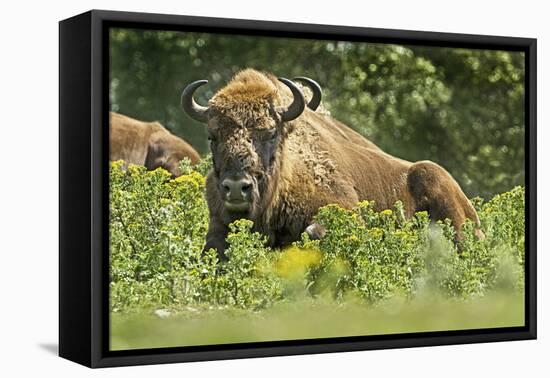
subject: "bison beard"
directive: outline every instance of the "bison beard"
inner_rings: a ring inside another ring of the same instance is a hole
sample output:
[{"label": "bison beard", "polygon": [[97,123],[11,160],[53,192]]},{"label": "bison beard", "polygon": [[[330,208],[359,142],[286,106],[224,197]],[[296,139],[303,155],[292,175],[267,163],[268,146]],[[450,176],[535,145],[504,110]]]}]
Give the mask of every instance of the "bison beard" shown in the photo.
[{"label": "bison beard", "polygon": [[333,203],[349,209],[362,200],[375,201],[376,210],[392,208],[397,200],[403,201],[405,216],[411,217],[417,211],[428,211],[432,220],[449,218],[457,231],[457,242],[461,237],[461,227],[467,218],[479,226],[479,220],[475,210],[451,175],[440,166],[430,161],[411,162],[389,155],[347,126],[327,115],[314,111],[318,104],[306,107],[303,95],[298,87],[286,79],[278,79],[271,74],[248,69],[240,72],[223,88],[212,97],[208,107],[198,105],[193,99],[193,92],[207,81],[192,82],[182,94],[182,106],[191,117],[207,122],[215,168],[207,176],[206,195],[211,219],[204,249],[216,248],[221,258],[227,246],[226,239],[229,223],[242,217],[252,220],[257,231],[267,235],[271,246],[284,246],[300,238],[301,233],[305,231],[315,238],[322,237],[325,231],[320,225],[312,224],[312,219],[320,207]]}]

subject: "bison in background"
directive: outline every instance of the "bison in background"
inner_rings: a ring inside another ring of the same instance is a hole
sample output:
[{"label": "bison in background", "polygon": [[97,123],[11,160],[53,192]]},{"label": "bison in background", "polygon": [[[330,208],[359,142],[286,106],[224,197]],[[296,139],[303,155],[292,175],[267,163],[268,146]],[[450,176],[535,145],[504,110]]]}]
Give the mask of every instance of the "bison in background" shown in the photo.
[{"label": "bison in background", "polygon": [[270,246],[283,246],[299,239],[304,229],[314,237],[322,236],[322,229],[311,222],[319,207],[333,203],[349,209],[362,200],[374,200],[377,210],[392,208],[397,200],[403,201],[405,215],[409,217],[418,211],[428,211],[432,220],[451,219],[460,240],[462,224],[469,218],[479,226],[479,220],[474,208],[457,183],[446,170],[431,161],[409,162],[386,153],[345,125],[329,116],[307,108],[302,91],[292,81],[250,69],[237,73],[230,82],[210,99],[208,107],[198,105],[192,97],[195,90],[208,82],[204,79],[190,84],[182,92],[182,108],[194,119],[207,123],[214,167],[207,178],[206,191],[210,220],[205,249],[216,248],[223,259],[229,223],[240,218],[252,219],[256,230],[268,236]]},{"label": "bison in background", "polygon": [[142,165],[151,170],[161,167],[167,170],[175,177],[181,175],[179,167],[179,162],[186,157],[190,159],[191,163],[195,164],[199,161],[200,157],[196,150],[184,140],[172,134],[158,122],[143,122],[111,111],[110,116],[110,161],[123,160],[127,163]]}]

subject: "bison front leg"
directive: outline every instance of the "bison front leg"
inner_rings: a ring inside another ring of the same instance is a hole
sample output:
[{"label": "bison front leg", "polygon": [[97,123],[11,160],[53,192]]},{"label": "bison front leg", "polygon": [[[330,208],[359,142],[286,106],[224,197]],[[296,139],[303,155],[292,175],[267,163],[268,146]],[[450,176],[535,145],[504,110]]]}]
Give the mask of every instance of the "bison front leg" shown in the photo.
[{"label": "bison front leg", "polygon": [[483,238],[483,232],[479,229],[480,223],[476,210],[463,192],[459,185],[449,173],[439,165],[429,161],[421,161],[413,164],[409,170],[407,182],[409,191],[415,203],[415,211],[428,211],[431,219],[435,221],[439,220],[450,219],[456,231],[456,243],[460,243],[463,237],[461,228],[466,219],[470,219],[477,227],[476,234],[479,238]]},{"label": "bison front leg", "polygon": [[220,261],[226,261],[225,251],[228,247],[228,244],[226,240],[229,230],[227,226],[217,218],[210,218],[209,228],[206,237],[206,242],[202,252],[205,252],[212,248],[216,250]]},{"label": "bison front leg", "polygon": [[311,240],[317,240],[321,239],[325,236],[326,232],[326,229],[321,225],[317,223],[313,223],[306,227],[305,232],[307,233]]}]

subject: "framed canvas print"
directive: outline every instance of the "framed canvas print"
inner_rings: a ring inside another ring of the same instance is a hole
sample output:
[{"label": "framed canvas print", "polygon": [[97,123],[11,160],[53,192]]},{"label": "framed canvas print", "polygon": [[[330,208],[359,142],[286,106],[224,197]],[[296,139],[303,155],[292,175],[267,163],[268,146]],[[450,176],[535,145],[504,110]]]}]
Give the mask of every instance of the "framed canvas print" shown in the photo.
[{"label": "framed canvas print", "polygon": [[60,22],[60,356],[91,367],[97,367],[528,339],[536,338],[536,166],[536,40],[532,39],[116,12],[94,10]]}]

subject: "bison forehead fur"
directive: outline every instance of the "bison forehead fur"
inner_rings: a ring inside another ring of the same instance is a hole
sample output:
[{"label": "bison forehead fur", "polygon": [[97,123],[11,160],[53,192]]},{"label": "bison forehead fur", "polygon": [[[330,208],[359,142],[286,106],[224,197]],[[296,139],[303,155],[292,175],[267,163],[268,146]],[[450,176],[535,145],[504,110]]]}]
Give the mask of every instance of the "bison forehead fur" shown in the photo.
[{"label": "bison forehead fur", "polygon": [[[225,210],[219,192],[219,175],[224,173],[218,160],[218,172],[212,172],[207,179],[207,198],[211,216],[206,248],[217,248],[221,253],[226,247],[227,224],[236,218],[244,216],[253,220],[257,230],[267,235],[272,246],[281,246],[298,239],[320,207],[332,203],[348,208],[355,206],[361,200],[374,200],[379,211],[393,206],[399,200],[403,202],[406,215],[411,216],[417,211],[427,210],[433,219],[451,218],[460,238],[460,229],[467,217],[479,225],[475,210],[451,175],[437,164],[427,161],[413,163],[388,154],[347,126],[325,113],[318,113],[306,108],[299,117],[289,122],[282,122],[277,118],[276,107],[292,102],[292,93],[271,74],[248,69],[238,74],[209,101],[209,129],[219,133],[216,150],[233,152],[217,159],[226,158],[232,154],[251,159],[250,163],[264,175],[261,189],[253,210],[247,214],[230,214]],[[255,131],[275,128],[279,130],[272,165],[268,167],[259,164]]]}]

